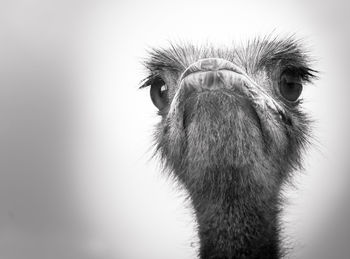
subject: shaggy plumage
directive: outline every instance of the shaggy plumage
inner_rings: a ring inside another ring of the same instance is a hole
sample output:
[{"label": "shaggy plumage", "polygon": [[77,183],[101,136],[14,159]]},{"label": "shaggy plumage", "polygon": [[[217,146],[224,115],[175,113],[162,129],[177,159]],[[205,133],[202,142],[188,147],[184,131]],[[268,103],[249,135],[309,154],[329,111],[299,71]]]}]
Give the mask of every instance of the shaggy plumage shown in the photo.
[{"label": "shaggy plumage", "polygon": [[[292,38],[282,39],[267,37],[252,40],[244,47],[235,46],[217,49],[213,46],[195,46],[190,44],[174,45],[164,49],[153,49],[145,63],[149,75],[142,83],[142,87],[151,86],[151,95],[162,119],[158,125],[155,137],[156,148],[165,164],[188,191],[197,217],[200,242],[200,258],[204,259],[215,258],[219,259],[228,258],[280,258],[283,252],[280,243],[278,217],[281,202],[280,191],[283,183],[287,182],[292,171],[301,166],[301,152],[307,143],[310,134],[308,117],[301,109],[301,99],[289,101],[285,92],[294,94],[304,84],[311,81],[317,72],[311,68],[309,60],[300,43]],[[204,83],[203,78],[221,83],[213,90],[211,83]],[[213,69],[213,62],[220,67]],[[204,67],[207,61],[209,68]],[[213,70],[216,74],[209,75]],[[219,76],[225,75],[225,79]]]}]

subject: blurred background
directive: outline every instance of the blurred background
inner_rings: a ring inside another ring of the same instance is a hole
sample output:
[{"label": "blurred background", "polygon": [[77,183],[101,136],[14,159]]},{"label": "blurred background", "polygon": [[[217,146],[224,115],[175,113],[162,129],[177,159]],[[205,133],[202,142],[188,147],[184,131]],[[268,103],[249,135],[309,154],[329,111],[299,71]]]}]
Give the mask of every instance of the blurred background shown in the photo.
[{"label": "blurred background", "polygon": [[152,130],[158,119],[147,90],[137,90],[139,83],[146,74],[141,64],[149,47],[166,46],[169,40],[189,40],[195,42],[211,42],[230,45],[232,41],[240,42],[255,36],[270,33],[289,35],[293,33],[304,41],[315,61],[313,66],[321,72],[319,80],[304,89],[305,108],[314,118],[315,143],[305,156],[305,169],[295,175],[295,188],[286,188],[287,203],[282,216],[284,242],[290,249],[287,258],[350,259],[350,156],[350,129],[348,71],[350,65],[349,4],[346,0],[306,1],[201,1],[69,0],[21,0],[10,1],[2,0],[0,4],[0,258],[13,259],[89,258],[94,259],[196,259],[198,244],[191,207],[185,200],[185,194],[174,182],[162,175],[159,163],[151,159]]}]

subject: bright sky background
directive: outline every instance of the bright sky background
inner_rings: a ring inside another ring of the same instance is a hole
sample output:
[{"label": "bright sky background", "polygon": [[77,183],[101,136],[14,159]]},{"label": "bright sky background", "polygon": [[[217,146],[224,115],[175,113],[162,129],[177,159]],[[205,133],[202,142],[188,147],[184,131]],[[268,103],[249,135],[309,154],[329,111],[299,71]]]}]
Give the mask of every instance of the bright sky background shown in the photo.
[{"label": "bright sky background", "polygon": [[151,160],[152,129],[158,119],[147,90],[137,90],[137,86],[146,74],[141,64],[148,47],[165,46],[169,40],[185,40],[229,44],[273,32],[283,35],[295,33],[298,38],[303,38],[315,61],[315,68],[321,71],[319,80],[304,89],[305,108],[315,119],[314,129],[316,144],[307,152],[304,172],[296,172],[295,189],[289,188],[286,193],[288,200],[283,215],[284,236],[292,248],[288,258],[309,259],[350,258],[350,194],[348,186],[350,182],[350,130],[348,72],[350,65],[349,4],[345,1],[184,1],[125,1],[59,1],[4,1],[0,5],[0,183],[0,258],[9,259],[33,258],[154,259],[196,259],[197,241],[194,219],[189,205],[185,203],[183,191],[163,175],[156,160]]}]

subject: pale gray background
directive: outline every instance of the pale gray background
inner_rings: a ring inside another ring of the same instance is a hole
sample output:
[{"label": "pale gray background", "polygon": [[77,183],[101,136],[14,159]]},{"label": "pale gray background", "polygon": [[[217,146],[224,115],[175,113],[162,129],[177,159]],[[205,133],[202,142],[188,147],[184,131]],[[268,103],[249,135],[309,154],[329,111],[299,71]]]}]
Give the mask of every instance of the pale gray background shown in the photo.
[{"label": "pale gray background", "polygon": [[232,40],[242,41],[253,36],[273,32],[284,35],[293,33],[304,39],[315,60],[315,67],[322,72],[316,84],[307,86],[304,92],[305,106],[316,121],[314,129],[317,140],[306,156],[304,172],[296,172],[296,189],[287,189],[288,202],[283,215],[284,236],[291,249],[288,258],[350,259],[350,192],[348,186],[350,182],[350,127],[349,102],[350,90],[348,85],[350,37],[349,33],[350,9],[347,1],[221,1],[156,1],[96,1],[39,1],[4,1],[0,2],[0,259],[92,258],[115,259],[186,259],[195,258],[198,241],[191,209],[184,202],[184,193],[159,173],[160,169],[156,161],[150,160],[152,127],[158,120],[147,91],[137,91],[138,82],[146,75],[140,63],[145,54],[145,48],[152,46],[166,46],[168,40],[191,40],[195,42],[213,42],[230,44]]}]

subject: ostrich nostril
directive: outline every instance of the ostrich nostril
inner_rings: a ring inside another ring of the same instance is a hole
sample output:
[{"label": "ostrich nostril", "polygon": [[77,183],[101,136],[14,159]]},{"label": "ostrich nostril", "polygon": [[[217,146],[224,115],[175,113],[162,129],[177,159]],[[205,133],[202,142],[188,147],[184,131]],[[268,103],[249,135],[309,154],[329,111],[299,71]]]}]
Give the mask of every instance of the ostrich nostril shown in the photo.
[{"label": "ostrich nostril", "polygon": [[203,85],[209,88],[211,88],[214,84],[215,86],[216,81],[218,81],[217,72],[215,71],[208,71],[210,72],[206,72],[203,76]]},{"label": "ostrich nostril", "polygon": [[225,89],[242,88],[244,84],[244,80],[241,75],[229,70],[217,70],[215,71],[205,71],[195,72],[186,76],[181,82],[181,84],[185,89],[190,88],[197,91],[206,90],[212,90]]},{"label": "ostrich nostril", "polygon": [[198,90],[204,89],[209,90],[214,90],[226,88],[230,88],[241,87],[244,81],[243,77],[242,72],[236,65],[229,61],[224,59],[218,58],[209,58],[205,59],[202,59],[190,65],[183,73],[180,78],[181,84],[185,86],[190,85]]},{"label": "ostrich nostril", "polygon": [[224,88],[227,82],[226,83],[221,79],[223,78],[219,75],[218,71],[206,71],[202,72],[199,72],[193,73],[184,78],[181,83],[185,88],[190,88],[188,87],[198,90],[213,90],[220,89]]},{"label": "ostrich nostril", "polygon": [[205,59],[201,59],[195,62],[188,66],[181,76],[180,79],[181,80],[188,76],[190,74],[198,72],[211,71],[227,70],[242,74],[242,68],[241,70],[238,66],[227,60],[219,58],[207,58]]},{"label": "ostrich nostril", "polygon": [[201,70],[218,70],[220,67],[224,62],[224,60],[212,58],[213,59],[204,59],[199,61],[199,64],[198,64]]}]

